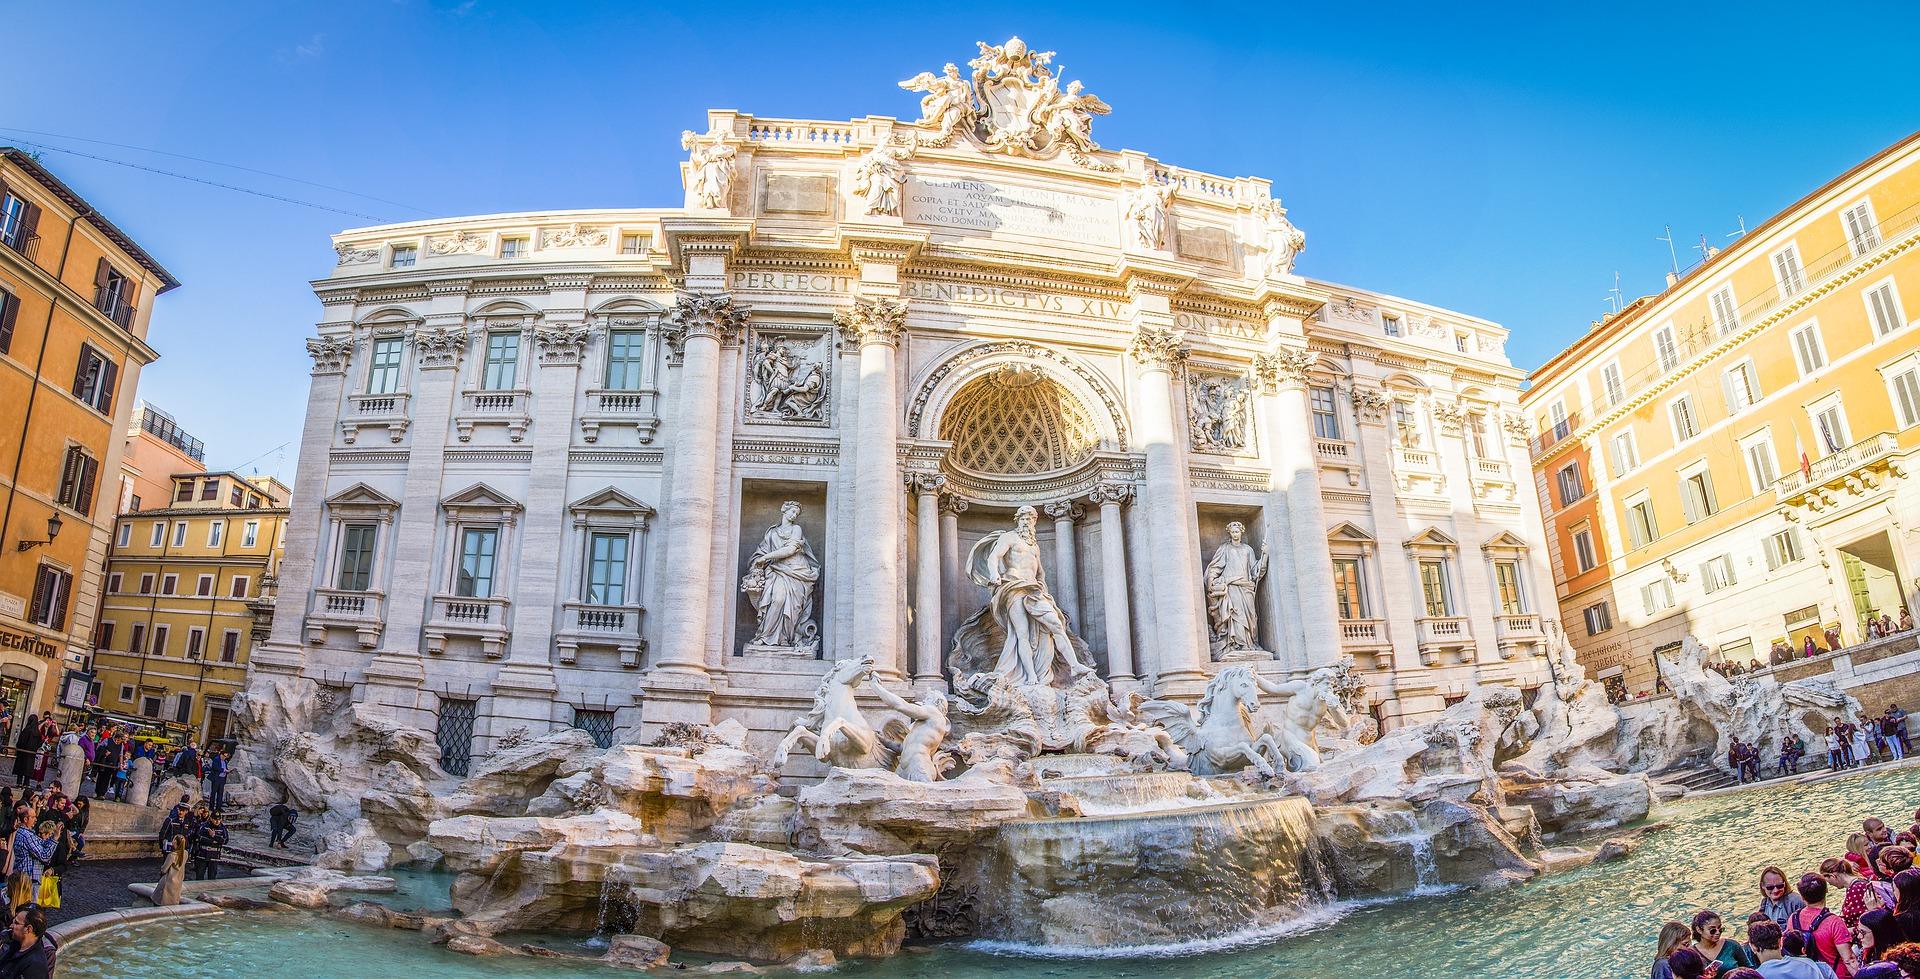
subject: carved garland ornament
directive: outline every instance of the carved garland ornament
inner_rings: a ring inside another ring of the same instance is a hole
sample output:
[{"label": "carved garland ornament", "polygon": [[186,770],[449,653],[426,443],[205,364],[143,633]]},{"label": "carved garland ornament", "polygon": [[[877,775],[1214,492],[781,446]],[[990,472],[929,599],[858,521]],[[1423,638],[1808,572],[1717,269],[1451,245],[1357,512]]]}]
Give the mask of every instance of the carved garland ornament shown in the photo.
[{"label": "carved garland ornament", "polygon": [[747,309],[736,305],[732,296],[724,292],[680,294],[666,316],[663,335],[676,350],[683,348],[687,339],[698,336],[711,337],[723,345],[734,343],[747,323]]},{"label": "carved garland ornament", "polygon": [[491,250],[488,236],[467,230],[461,230],[455,235],[429,238],[427,243],[429,253],[438,256],[448,256],[466,254],[482,254]]},{"label": "carved garland ornament", "polygon": [[414,339],[420,367],[424,369],[454,367],[468,342],[469,334],[465,328],[456,327],[417,331]]},{"label": "carved garland ornament", "polygon": [[371,248],[360,248],[347,244],[341,244],[336,246],[335,250],[338,257],[337,265],[342,266],[371,263],[377,261],[380,256],[380,248],[376,246]]},{"label": "carved garland ornament", "polygon": [[901,299],[877,298],[858,300],[850,310],[836,311],[833,318],[847,340],[862,346],[871,343],[882,343],[896,346],[905,325],[907,302]]},{"label": "carved garland ornament", "polygon": [[579,364],[592,335],[589,328],[584,326],[553,328],[538,328],[533,331],[533,338],[540,352],[541,363],[545,365]]}]

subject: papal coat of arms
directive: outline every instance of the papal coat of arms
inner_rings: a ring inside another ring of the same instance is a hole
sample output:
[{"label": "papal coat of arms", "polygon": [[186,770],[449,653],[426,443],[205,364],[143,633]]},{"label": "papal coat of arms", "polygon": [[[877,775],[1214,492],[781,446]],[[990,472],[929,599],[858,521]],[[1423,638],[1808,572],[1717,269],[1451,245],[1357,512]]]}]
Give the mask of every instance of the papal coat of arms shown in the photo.
[{"label": "papal coat of arms", "polygon": [[968,62],[972,78],[963,78],[957,66],[948,63],[940,74],[925,72],[900,84],[903,89],[925,93],[919,125],[936,130],[935,139],[922,145],[943,146],[964,133],[988,151],[1031,157],[1049,157],[1063,151],[1078,163],[1096,169],[1109,169],[1094,162],[1088,155],[1099,148],[1090,136],[1092,116],[1108,114],[1112,108],[1074,81],[1062,88],[1051,63],[1055,52],[1033,51],[1017,36],[999,46],[977,41],[981,54]]}]

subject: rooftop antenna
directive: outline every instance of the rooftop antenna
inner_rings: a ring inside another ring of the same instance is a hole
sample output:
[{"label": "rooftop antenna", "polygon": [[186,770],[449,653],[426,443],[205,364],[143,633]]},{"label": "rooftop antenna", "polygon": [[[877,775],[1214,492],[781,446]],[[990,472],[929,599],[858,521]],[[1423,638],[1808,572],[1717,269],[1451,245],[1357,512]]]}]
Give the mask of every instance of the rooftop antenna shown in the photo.
[{"label": "rooftop antenna", "polygon": [[1703,232],[1699,237],[1699,241],[1694,247],[1701,253],[1703,257],[1702,261],[1712,258],[1717,251],[1714,247],[1709,245]]},{"label": "rooftop antenna", "polygon": [[1739,238],[1744,237],[1748,230],[1745,224],[1743,215],[1737,215],[1737,219],[1739,227],[1737,231],[1726,235],[1727,238]]},{"label": "rooftop antenna", "polygon": [[1670,258],[1670,276],[1677,278],[1679,270],[1675,248],[1670,225],[1664,226],[1665,234],[1655,240],[1665,241],[1669,246]]},{"label": "rooftop antenna", "polygon": [[1612,312],[1617,314],[1623,306],[1623,295],[1619,287],[1620,273],[1617,269],[1613,274],[1614,282],[1613,286],[1609,291],[1607,298],[1611,306]]}]

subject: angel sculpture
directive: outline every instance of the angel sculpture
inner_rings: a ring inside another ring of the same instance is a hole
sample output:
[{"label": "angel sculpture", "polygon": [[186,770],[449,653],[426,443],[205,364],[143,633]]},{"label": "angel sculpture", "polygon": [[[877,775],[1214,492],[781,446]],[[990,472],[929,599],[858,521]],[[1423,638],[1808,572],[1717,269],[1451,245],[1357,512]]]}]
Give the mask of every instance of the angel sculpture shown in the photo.
[{"label": "angel sculpture", "polygon": [[944,66],[942,75],[925,72],[899,83],[901,89],[926,93],[921,102],[922,115],[917,124],[934,128],[938,133],[936,145],[944,145],[974,114],[972,86],[960,75],[958,67],[951,62]]},{"label": "angel sculpture", "polygon": [[1111,106],[1092,94],[1083,92],[1082,82],[1076,80],[1069,83],[1065,91],[1042,103],[1035,111],[1037,121],[1055,143],[1063,144],[1071,150],[1084,154],[1099,149],[1090,137],[1091,119],[1093,115],[1105,115],[1111,112]]}]

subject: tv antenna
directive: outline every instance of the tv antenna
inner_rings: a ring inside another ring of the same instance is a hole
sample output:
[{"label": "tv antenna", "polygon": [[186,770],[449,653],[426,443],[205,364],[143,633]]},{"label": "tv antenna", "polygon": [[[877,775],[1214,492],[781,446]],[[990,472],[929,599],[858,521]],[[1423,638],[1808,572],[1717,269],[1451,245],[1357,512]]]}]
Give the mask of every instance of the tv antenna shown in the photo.
[{"label": "tv antenna", "polygon": [[1726,235],[1727,238],[1742,238],[1748,231],[1747,227],[1745,224],[1743,215],[1737,215],[1738,227],[1737,231]]},{"label": "tv antenna", "polygon": [[1678,262],[1670,225],[1664,226],[1665,234],[1655,239],[1668,243],[1669,248],[1671,268],[1671,274],[1677,276],[1679,272]]},{"label": "tv antenna", "polygon": [[1612,312],[1617,314],[1623,306],[1623,295],[1620,289],[1620,272],[1616,269],[1613,274],[1613,285],[1606,298],[1610,304]]},{"label": "tv antenna", "polygon": [[1694,246],[1702,255],[1703,262],[1713,257],[1717,249],[1709,245],[1704,233],[1700,234],[1698,243]]}]

